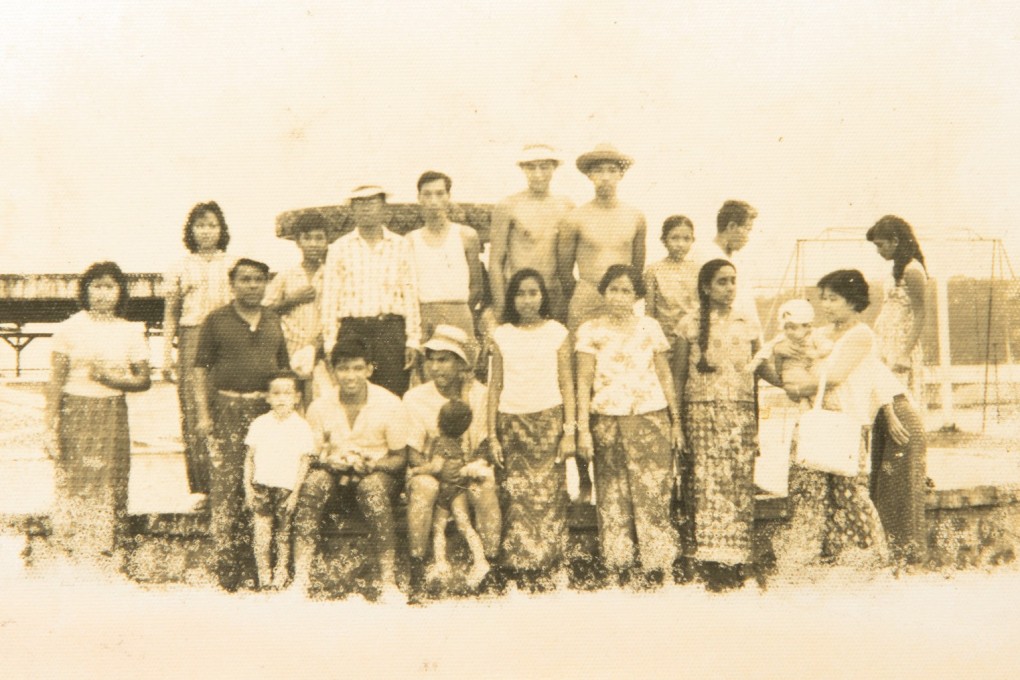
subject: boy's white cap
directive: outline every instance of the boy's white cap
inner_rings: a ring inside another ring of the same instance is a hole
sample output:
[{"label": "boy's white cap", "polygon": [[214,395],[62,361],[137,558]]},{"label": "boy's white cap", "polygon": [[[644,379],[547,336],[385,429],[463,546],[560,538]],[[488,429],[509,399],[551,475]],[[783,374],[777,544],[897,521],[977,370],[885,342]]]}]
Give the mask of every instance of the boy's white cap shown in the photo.
[{"label": "boy's white cap", "polygon": [[559,165],[562,161],[560,154],[551,146],[544,144],[531,144],[524,146],[518,157],[517,164],[520,165],[526,163],[542,161],[551,161]]},{"label": "boy's white cap", "polygon": [[778,318],[779,326],[782,327],[788,322],[797,323],[812,323],[815,315],[813,306],[807,300],[799,299],[791,299],[780,306],[778,313]]}]

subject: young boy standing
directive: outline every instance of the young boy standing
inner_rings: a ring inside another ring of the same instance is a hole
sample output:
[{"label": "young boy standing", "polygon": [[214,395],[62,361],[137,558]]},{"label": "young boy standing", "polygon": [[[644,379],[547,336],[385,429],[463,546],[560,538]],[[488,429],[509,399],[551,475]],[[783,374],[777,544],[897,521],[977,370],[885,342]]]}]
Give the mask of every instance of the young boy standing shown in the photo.
[{"label": "young boy standing", "polygon": [[306,406],[315,398],[332,389],[329,374],[321,355],[322,347],[321,314],[319,308],[323,282],[323,266],[330,242],[328,225],[324,217],[317,213],[306,213],[299,216],[294,228],[294,239],[302,254],[302,260],[299,265],[278,274],[268,285],[264,304],[279,313],[292,367],[303,381],[303,402]]},{"label": "young boy standing", "polygon": [[[269,383],[267,398],[271,411],[255,419],[249,429],[245,442],[247,449],[244,472],[245,504],[253,513],[253,545],[259,584],[263,588],[280,589],[286,584],[291,553],[291,526],[299,495],[314,449],[314,435],[309,425],[295,410],[301,398],[299,377],[290,370],[275,375]],[[272,553],[274,543],[276,561],[273,569]]]}]

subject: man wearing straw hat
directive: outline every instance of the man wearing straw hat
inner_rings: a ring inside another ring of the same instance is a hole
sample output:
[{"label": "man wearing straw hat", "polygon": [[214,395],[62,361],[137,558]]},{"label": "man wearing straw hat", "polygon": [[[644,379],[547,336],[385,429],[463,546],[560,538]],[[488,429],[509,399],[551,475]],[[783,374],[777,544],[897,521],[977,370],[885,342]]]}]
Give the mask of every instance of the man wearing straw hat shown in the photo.
[{"label": "man wearing straw hat", "polygon": [[502,317],[506,283],[518,271],[525,268],[533,268],[542,275],[548,289],[554,318],[563,321],[566,315],[565,303],[557,275],[556,245],[559,222],[575,207],[569,198],[549,194],[552,175],[561,163],[559,152],[544,143],[524,146],[516,162],[525,174],[528,186],[526,190],[507,197],[496,206],[492,218],[490,238],[490,271],[493,299],[493,310],[497,318]]},{"label": "man wearing straw hat", "polygon": [[421,334],[417,282],[410,245],[405,239],[386,228],[386,192],[377,185],[356,186],[349,196],[351,214],[356,228],[339,239],[329,250],[324,267],[321,310],[323,329],[323,343],[326,356],[330,353],[340,334],[353,334],[369,340],[375,370],[370,380],[400,396],[406,392],[409,382],[409,371],[417,362]]},{"label": "man wearing straw hat", "polygon": [[[617,186],[633,162],[632,158],[623,154],[610,144],[599,144],[593,150],[578,157],[575,165],[594,185],[595,199],[572,210],[560,225],[557,244],[558,270],[561,283],[570,300],[567,317],[567,326],[573,333],[584,322],[598,315],[602,309],[602,298],[597,289],[598,284],[607,269],[614,264],[632,265],[639,272],[644,269],[646,224],[644,215],[637,209],[620,201],[617,197]],[[581,277],[574,281],[573,274],[575,263]]]},{"label": "man wearing straw hat", "polygon": [[[572,210],[560,224],[557,242],[558,273],[562,287],[569,300],[566,325],[573,335],[584,322],[602,314],[605,308],[603,298],[598,289],[598,284],[609,267],[616,264],[632,265],[638,273],[644,270],[646,227],[645,217],[639,210],[618,200],[616,187],[634,161],[609,144],[599,144],[593,150],[578,157],[575,165],[594,185],[595,199]],[[579,478],[579,502],[587,503],[591,501],[592,487],[587,462],[579,456],[576,460]],[[575,281],[573,274],[575,264],[581,277]]]}]

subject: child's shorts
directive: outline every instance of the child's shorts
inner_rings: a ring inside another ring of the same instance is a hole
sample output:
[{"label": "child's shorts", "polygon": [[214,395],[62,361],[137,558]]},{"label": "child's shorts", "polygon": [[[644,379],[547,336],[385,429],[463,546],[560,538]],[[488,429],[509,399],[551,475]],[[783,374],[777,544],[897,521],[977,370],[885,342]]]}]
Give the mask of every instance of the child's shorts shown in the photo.
[{"label": "child's shorts", "polygon": [[251,503],[254,514],[262,516],[273,516],[278,525],[282,525],[287,520],[286,511],[286,504],[292,492],[288,489],[277,487],[271,487],[259,484],[253,482],[254,496]]},{"label": "child's shorts", "polygon": [[467,480],[463,479],[459,470],[465,465],[462,460],[446,459],[439,475],[440,486],[436,502],[439,507],[449,511],[453,500],[459,495],[467,490]]}]

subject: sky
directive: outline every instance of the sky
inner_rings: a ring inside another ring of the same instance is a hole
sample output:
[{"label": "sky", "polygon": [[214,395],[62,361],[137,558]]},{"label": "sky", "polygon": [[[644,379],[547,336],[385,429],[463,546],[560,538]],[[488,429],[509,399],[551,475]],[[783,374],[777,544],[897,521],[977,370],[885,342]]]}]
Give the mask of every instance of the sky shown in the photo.
[{"label": "sky", "polygon": [[[787,2],[771,4],[724,2],[432,2],[93,2],[3,3],[0,13],[0,272],[77,272],[98,259],[114,259],[129,271],[162,271],[182,255],[181,230],[188,211],[197,201],[218,200],[233,234],[230,253],[261,258],[277,269],[297,262],[297,249],[273,236],[275,215],[294,208],[340,203],[355,183],[383,183],[396,201],[414,201],[416,176],[430,168],[452,175],[454,200],[492,202],[525,186],[513,156],[523,143],[551,143],[567,157],[552,188],[579,203],[591,198],[591,187],[571,161],[599,142],[611,142],[636,160],[620,187],[620,197],[647,213],[653,258],[662,254],[656,240],[663,218],[677,212],[693,218],[699,240],[712,238],[717,207],[728,198],[746,199],[760,211],[749,250],[762,278],[781,278],[798,239],[809,239],[829,228],[854,228],[858,235],[884,213],[900,214],[928,241],[967,230],[1004,239],[1008,250],[1020,262],[1020,230],[1012,227],[1020,167],[1020,12],[1010,2]],[[848,264],[885,267],[870,250],[857,248]],[[950,245],[946,261],[959,266],[959,250]]]}]

